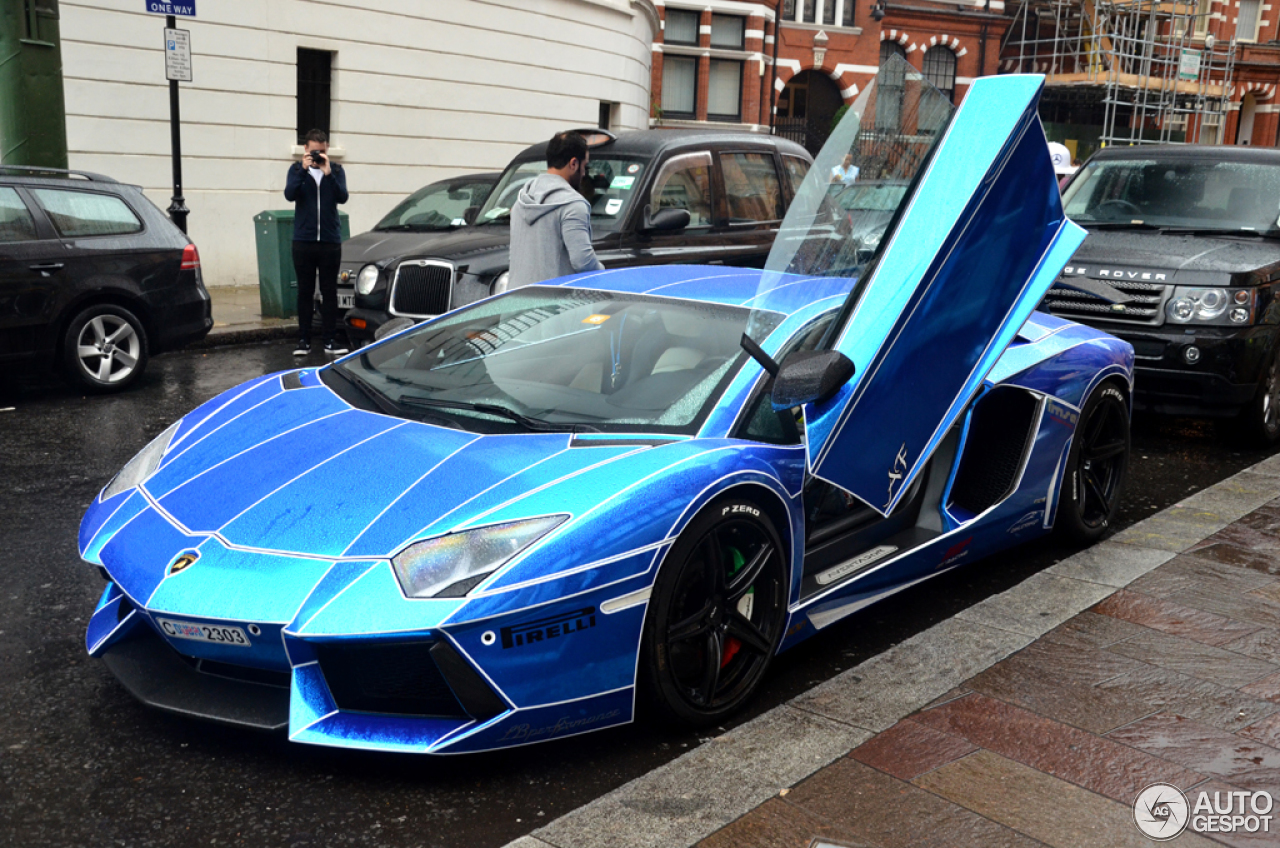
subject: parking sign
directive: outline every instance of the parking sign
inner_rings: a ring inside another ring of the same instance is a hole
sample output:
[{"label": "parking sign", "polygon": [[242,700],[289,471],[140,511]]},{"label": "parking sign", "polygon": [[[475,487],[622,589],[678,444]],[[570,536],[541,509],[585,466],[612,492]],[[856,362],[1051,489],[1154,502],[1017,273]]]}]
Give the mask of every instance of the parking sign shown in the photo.
[{"label": "parking sign", "polygon": [[166,80],[192,82],[192,69],[189,31],[185,30],[164,28]]}]

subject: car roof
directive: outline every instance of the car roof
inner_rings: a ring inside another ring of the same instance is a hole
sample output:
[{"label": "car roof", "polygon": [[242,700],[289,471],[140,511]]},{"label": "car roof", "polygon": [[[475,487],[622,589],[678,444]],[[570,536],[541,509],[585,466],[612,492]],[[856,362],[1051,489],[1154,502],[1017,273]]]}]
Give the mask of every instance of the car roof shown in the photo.
[{"label": "car roof", "polygon": [[120,185],[117,180],[107,176],[91,172],[84,171],[28,166],[0,165],[0,180],[8,182],[37,180],[62,182],[73,181],[79,183],[85,182],[114,185]]},{"label": "car roof", "polygon": [[[749,144],[775,148],[781,152],[811,160],[809,153],[799,144],[777,136],[739,131],[696,129],[651,129],[618,133],[615,140],[591,147],[593,151],[607,152],[611,154],[654,156],[667,150],[690,147],[696,148],[718,145]],[[520,160],[545,157],[546,148],[549,142],[544,141],[528,147],[514,158]]]},{"label": "car roof", "polygon": [[471,173],[447,178],[437,181],[443,183],[466,182],[497,182],[502,175],[501,171]]},{"label": "car roof", "polygon": [[1104,148],[1093,155],[1089,161],[1134,160],[1191,161],[1196,160],[1223,161],[1265,164],[1280,164],[1280,150],[1260,147],[1225,145],[1140,145],[1136,146]]}]

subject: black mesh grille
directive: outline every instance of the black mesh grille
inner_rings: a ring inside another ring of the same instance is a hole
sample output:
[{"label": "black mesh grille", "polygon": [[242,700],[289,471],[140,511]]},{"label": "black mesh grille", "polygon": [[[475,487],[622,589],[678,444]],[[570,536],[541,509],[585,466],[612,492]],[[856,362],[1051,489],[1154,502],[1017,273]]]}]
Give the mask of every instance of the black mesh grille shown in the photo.
[{"label": "black mesh grille", "polygon": [[1148,324],[1159,324],[1167,287],[1165,285],[1115,279],[1108,279],[1101,281],[1132,298],[1122,309],[1091,294],[1078,291],[1056,284],[1050,289],[1043,302],[1044,308],[1056,315],[1075,317],[1101,319],[1125,323]]},{"label": "black mesh grille", "polygon": [[431,655],[432,641],[351,646],[347,645],[316,645],[316,651],[320,666],[331,693],[339,709],[350,711],[452,718],[468,718]]},{"label": "black mesh grille", "polygon": [[419,316],[443,314],[449,310],[450,296],[453,272],[451,267],[442,265],[420,265],[405,263],[398,268],[392,299],[392,311],[396,313]]},{"label": "black mesh grille", "polygon": [[974,412],[951,496],[951,503],[976,514],[999,502],[1010,493],[1016,480],[1031,433],[1037,402],[1034,397],[1020,390],[1004,388],[994,390],[980,401]]}]

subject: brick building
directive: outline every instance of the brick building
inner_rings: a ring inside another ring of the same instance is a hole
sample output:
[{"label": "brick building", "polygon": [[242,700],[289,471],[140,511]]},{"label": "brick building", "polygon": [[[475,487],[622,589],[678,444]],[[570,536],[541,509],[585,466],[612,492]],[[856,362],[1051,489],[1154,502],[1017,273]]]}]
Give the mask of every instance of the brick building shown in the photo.
[{"label": "brick building", "polygon": [[[777,92],[775,123],[780,132],[814,146],[821,143],[837,109],[855,98],[887,56],[897,52],[958,104],[974,77],[1001,72],[1040,72],[1049,77],[1041,111],[1051,137],[1066,142],[1083,157],[1104,142],[1169,141],[1280,146],[1280,18],[1264,0],[1195,0],[1181,4],[1152,0],[1007,0],[966,0],[962,2],[868,0],[655,0],[663,21],[653,44],[651,125],[680,126],[712,121],[758,132],[770,129],[771,93]],[[1160,69],[1139,76],[1128,63],[1150,45],[1166,59]],[[1201,65],[1194,82],[1178,76],[1184,50],[1197,55]],[[1097,60],[1110,50],[1116,57]]]},{"label": "brick building", "polygon": [[777,92],[777,125],[783,133],[808,140],[811,147],[822,142],[837,109],[852,101],[875,74],[882,59],[897,52],[958,103],[975,76],[997,73],[1001,39],[1008,24],[1002,0],[939,3],[932,0],[912,0],[911,5],[883,5],[882,0],[668,0],[656,3],[664,21],[654,44],[651,124],[678,126],[707,121],[733,124],[752,131],[768,131],[773,92]]}]

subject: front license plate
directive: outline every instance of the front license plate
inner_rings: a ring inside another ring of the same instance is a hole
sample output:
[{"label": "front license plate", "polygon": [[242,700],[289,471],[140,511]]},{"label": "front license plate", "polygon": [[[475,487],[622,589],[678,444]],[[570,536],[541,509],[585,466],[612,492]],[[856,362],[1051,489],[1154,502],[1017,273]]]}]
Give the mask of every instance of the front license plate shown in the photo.
[{"label": "front license plate", "polygon": [[211,625],[158,618],[157,622],[164,633],[171,637],[241,647],[251,647],[250,641],[244,631],[237,627],[222,625]]},{"label": "front license plate", "polygon": [[[337,308],[343,310],[352,308],[354,304],[354,292],[346,293],[339,292],[337,295]],[[317,305],[321,303],[322,299],[318,290],[314,299]]]}]

